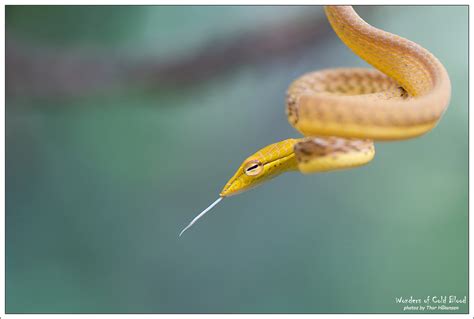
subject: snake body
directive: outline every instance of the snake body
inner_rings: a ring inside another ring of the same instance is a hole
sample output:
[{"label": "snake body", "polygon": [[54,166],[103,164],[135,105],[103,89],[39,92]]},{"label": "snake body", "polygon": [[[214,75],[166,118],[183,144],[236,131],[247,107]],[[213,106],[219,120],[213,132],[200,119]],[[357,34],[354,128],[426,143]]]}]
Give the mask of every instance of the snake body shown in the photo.
[{"label": "snake body", "polygon": [[287,109],[290,123],[305,135],[333,135],[347,137],[355,137],[385,140],[410,138],[425,133],[435,125],[448,105],[451,89],[448,75],[444,67],[434,55],[416,43],[376,28],[368,24],[359,17],[351,7],[337,6],[325,8],[326,14],[331,25],[339,37],[352,51],[378,70],[354,69],[330,70],[305,75],[294,82],[288,90]]},{"label": "snake body", "polygon": [[[305,173],[310,173],[355,167],[368,163],[373,159],[375,152],[373,141],[412,139],[434,128],[449,104],[451,87],[447,71],[438,59],[426,49],[411,41],[369,25],[349,6],[326,6],[325,12],[331,26],[342,41],[357,55],[376,68],[343,68],[322,70],[306,74],[295,80],[288,89],[286,101],[286,111],[290,124],[306,137],[296,139],[289,139],[272,144],[265,147],[246,159],[220,192],[220,199],[210,206],[213,207],[221,198],[237,194],[261,184],[283,172],[295,170]],[[211,208],[209,208],[196,217],[186,229]]]},{"label": "snake body", "polygon": [[[312,173],[353,167],[365,164],[373,159],[375,152],[373,141],[412,139],[427,132],[436,125],[449,104],[451,89],[448,73],[439,60],[426,49],[411,41],[385,31],[373,27],[360,18],[351,6],[326,6],[325,12],[331,26],[342,41],[357,55],[376,68],[345,68],[329,69],[308,73],[295,80],[289,87],[286,100],[286,111],[290,124],[306,137],[299,139],[289,139],[268,146],[246,159],[239,169],[224,187],[220,195],[227,196],[241,192],[285,171],[298,170],[303,173]],[[262,167],[259,174],[247,174],[246,169],[250,163],[259,163]]]}]

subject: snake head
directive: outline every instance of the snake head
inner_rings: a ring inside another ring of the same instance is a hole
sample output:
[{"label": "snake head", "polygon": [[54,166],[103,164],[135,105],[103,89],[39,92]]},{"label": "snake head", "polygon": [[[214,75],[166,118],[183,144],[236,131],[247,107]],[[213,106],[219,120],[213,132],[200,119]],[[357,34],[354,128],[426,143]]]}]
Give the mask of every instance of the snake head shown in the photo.
[{"label": "snake head", "polygon": [[297,169],[297,164],[293,147],[298,142],[294,139],[288,139],[267,146],[263,148],[243,161],[241,165],[230,180],[225,185],[220,194],[221,197],[225,197],[235,195],[250,189],[284,172]]}]

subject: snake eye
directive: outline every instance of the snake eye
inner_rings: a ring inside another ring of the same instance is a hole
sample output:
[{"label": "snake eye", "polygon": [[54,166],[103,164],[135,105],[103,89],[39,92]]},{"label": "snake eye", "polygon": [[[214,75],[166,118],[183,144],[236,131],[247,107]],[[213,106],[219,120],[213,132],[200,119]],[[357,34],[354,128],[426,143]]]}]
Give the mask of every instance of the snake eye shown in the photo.
[{"label": "snake eye", "polygon": [[244,171],[246,175],[251,176],[255,176],[259,174],[263,171],[263,166],[261,162],[257,161],[249,161],[244,168]]}]

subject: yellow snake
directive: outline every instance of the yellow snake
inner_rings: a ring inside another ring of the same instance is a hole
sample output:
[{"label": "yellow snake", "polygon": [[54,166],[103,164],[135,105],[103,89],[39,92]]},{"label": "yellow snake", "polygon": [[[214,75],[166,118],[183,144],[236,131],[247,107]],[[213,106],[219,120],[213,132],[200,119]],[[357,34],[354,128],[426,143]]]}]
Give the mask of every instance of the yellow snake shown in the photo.
[{"label": "yellow snake", "polygon": [[289,139],[266,146],[245,160],[234,175],[223,188],[218,199],[199,215],[182,231],[180,235],[223,198],[245,191],[283,172],[297,170],[303,173],[310,173],[355,167],[365,164],[372,160],[375,154],[373,140],[396,140],[414,138],[427,132],[435,126],[448,106],[451,92],[450,80],[445,68],[435,56],[418,44],[398,36],[373,27],[360,18],[351,6],[327,6],[324,11],[332,27],[341,40],[357,55],[377,69],[355,68],[328,69],[305,74],[292,83],[287,91],[286,111],[290,124],[307,137],[296,139]]}]

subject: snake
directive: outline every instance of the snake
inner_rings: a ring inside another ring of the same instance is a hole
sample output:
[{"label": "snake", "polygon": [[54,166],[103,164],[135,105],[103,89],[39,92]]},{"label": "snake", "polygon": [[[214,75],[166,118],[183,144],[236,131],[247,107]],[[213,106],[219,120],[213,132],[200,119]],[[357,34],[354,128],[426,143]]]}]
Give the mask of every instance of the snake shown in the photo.
[{"label": "snake", "polygon": [[423,135],[435,127],[448,107],[451,94],[451,85],[448,73],[442,63],[430,52],[415,42],[377,28],[364,21],[351,6],[325,6],[324,10],[331,27],[345,45],[374,68],[334,68],[311,72],[303,75],[290,84],[286,97],[286,112],[289,123],[304,137],[288,139],[266,146],[244,160],[241,165],[223,188],[218,199],[191,221],[181,232],[179,236],[224,198],[241,193],[265,182],[284,172],[295,171],[307,174],[352,168],[369,163],[375,156],[374,141],[387,141],[411,139]]}]

